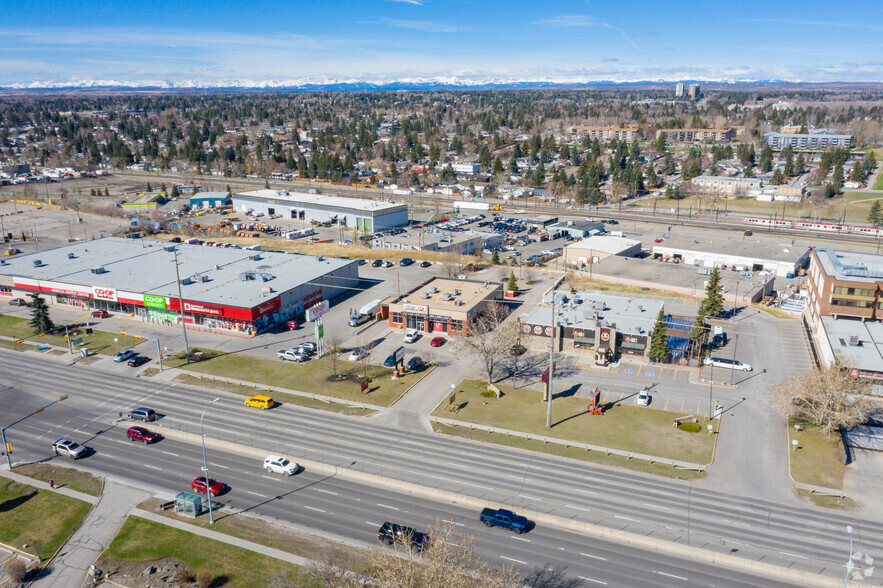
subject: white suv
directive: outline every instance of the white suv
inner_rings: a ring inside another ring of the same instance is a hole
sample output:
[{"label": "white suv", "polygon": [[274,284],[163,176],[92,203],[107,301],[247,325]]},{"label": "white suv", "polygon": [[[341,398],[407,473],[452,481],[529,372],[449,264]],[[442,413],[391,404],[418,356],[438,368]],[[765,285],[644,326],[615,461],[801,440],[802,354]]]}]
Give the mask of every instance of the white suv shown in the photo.
[{"label": "white suv", "polygon": [[299,469],[299,464],[290,461],[285,457],[270,455],[264,459],[264,466],[267,471],[271,473],[276,473],[290,476],[295,474]]},{"label": "white suv", "polygon": [[405,343],[413,343],[419,339],[421,333],[415,329],[413,329],[408,331],[405,335],[404,340]]}]

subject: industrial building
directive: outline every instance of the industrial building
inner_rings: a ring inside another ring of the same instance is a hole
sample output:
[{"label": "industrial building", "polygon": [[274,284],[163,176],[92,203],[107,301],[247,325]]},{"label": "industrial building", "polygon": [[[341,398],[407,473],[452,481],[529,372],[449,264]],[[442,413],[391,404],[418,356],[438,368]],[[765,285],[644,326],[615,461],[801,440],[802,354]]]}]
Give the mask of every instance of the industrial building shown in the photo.
[{"label": "industrial building", "polygon": [[468,336],[470,322],[479,316],[489,303],[502,299],[503,283],[450,278],[434,278],[406,295],[389,298],[382,303],[384,317],[388,313],[390,327],[413,329],[427,333],[442,333],[461,336]]},{"label": "industrial building", "polygon": [[641,241],[616,236],[603,235],[586,238],[565,247],[563,251],[565,266],[570,267],[580,267],[589,265],[611,256],[635,257],[641,254]]},{"label": "industrial building", "polygon": [[502,234],[475,231],[455,232],[430,231],[424,232],[411,232],[407,234],[397,235],[384,235],[371,239],[371,248],[412,250],[417,251],[432,251],[462,255],[478,255],[485,248],[490,248],[501,245],[504,238]]},{"label": "industrial building", "polygon": [[284,218],[314,220],[322,222],[335,220],[345,226],[354,227],[360,231],[371,232],[408,225],[408,205],[391,202],[307,193],[284,190],[261,189],[252,191],[233,194],[232,201],[234,209],[243,212],[261,212],[267,215],[279,214]]},{"label": "industrial building", "polygon": [[664,308],[662,301],[570,291],[554,291],[554,312],[553,316],[552,293],[547,293],[542,302],[520,317],[520,343],[526,347],[539,350],[547,350],[553,337],[552,320],[555,328],[553,347],[556,351],[592,354],[597,364],[604,365],[616,359],[621,353],[643,357],[649,352],[651,333],[659,312]]},{"label": "industrial building", "polygon": [[809,261],[809,248],[785,244],[768,243],[751,240],[711,239],[675,236],[666,239],[661,243],[654,243],[652,250],[652,257],[658,260],[706,268],[716,267],[752,273],[765,272],[773,276],[787,277],[797,275],[801,269],[805,269]]},{"label": "industrial building", "polygon": [[603,234],[605,231],[605,225],[597,221],[571,220],[567,220],[546,226],[546,231],[551,237],[555,238],[564,236],[573,239],[583,239],[590,236]]},{"label": "industrial building", "polygon": [[270,327],[302,314],[306,308],[324,300],[330,300],[359,285],[358,262],[342,259],[183,244],[158,241],[106,238],[66,246],[38,253],[16,256],[0,263],[0,296],[11,298],[34,292],[45,293],[48,303],[125,314],[146,322],[171,325],[179,323],[182,318],[186,323],[206,330],[254,335]]},{"label": "industrial building", "polygon": [[189,200],[189,204],[192,209],[203,208],[210,208],[224,206],[228,206],[232,204],[232,198],[230,192],[226,191],[210,191],[208,192],[196,192]]}]

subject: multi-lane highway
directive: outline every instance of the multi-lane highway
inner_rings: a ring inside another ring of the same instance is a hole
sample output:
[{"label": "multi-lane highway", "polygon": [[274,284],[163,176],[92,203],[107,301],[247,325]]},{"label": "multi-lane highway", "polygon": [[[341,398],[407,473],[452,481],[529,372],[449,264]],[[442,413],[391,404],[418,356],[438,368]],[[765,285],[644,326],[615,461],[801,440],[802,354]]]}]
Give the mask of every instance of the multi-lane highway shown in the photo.
[{"label": "multi-lane highway", "polygon": [[[211,408],[206,419],[206,435],[247,446],[428,487],[437,488],[571,520],[590,523],[833,577],[842,577],[849,550],[845,524],[854,526],[856,550],[875,557],[883,551],[883,525],[846,515],[702,489],[691,484],[442,436],[392,430],[361,419],[285,406],[269,411],[246,409],[238,396],[222,396],[223,400]],[[334,536],[370,543],[383,520],[396,520],[422,528],[436,513],[477,533],[479,548],[491,558],[518,564],[530,570],[553,568],[575,577],[616,586],[701,585],[771,585],[775,583],[658,552],[645,551],[542,525],[523,538],[476,526],[476,513],[415,494],[402,494],[383,487],[343,481],[308,471],[288,480],[264,473],[259,459],[210,449],[210,473],[232,487],[222,502]],[[155,445],[132,444],[125,440],[126,422],[118,423],[119,414],[139,405],[151,406],[164,416],[155,430],[199,431],[199,414],[216,393],[167,382],[121,376],[94,366],[71,366],[56,358],[0,350],[2,421],[8,422],[66,392],[71,398],[7,431],[18,461],[51,458],[50,442],[64,435],[97,450],[76,466],[170,494],[187,487],[201,466],[201,449],[171,437]]]}]

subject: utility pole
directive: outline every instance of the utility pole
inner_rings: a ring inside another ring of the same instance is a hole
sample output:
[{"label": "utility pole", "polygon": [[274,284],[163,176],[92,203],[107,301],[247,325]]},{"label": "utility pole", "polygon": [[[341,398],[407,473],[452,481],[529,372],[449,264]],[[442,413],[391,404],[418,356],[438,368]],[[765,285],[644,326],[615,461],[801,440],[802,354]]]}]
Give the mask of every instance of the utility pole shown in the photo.
[{"label": "utility pole", "polygon": [[0,428],[0,439],[2,439],[3,449],[7,461],[7,465],[11,471],[12,465],[10,456],[11,450],[11,445],[7,443],[6,434],[6,430],[32,416],[42,412],[47,408],[59,402],[61,402],[67,399],[69,395],[65,395],[56,400],[42,407],[4,427]]},{"label": "utility pole", "polygon": [[551,411],[553,394],[553,379],[554,363],[555,337],[556,333],[555,328],[555,296],[557,287],[564,280],[565,273],[553,283],[550,291],[552,296],[551,333],[551,337],[549,361],[549,367],[547,379],[546,396],[547,405],[546,428],[550,430],[552,415]]},{"label": "utility pole", "polygon": [[[734,362],[735,362],[737,344],[738,342],[738,333],[735,335],[733,351],[733,356],[732,358]],[[734,369],[733,369],[731,375],[731,381],[730,383],[732,386],[734,378],[736,370]],[[734,364],[734,368],[735,368],[735,363]]]},{"label": "utility pole", "polygon": [[185,315],[184,312],[184,307],[179,270],[177,251],[177,245],[173,248],[177,287],[179,296],[179,307],[181,314],[181,322],[184,335],[186,363],[190,364],[190,358],[189,345],[187,336]]}]

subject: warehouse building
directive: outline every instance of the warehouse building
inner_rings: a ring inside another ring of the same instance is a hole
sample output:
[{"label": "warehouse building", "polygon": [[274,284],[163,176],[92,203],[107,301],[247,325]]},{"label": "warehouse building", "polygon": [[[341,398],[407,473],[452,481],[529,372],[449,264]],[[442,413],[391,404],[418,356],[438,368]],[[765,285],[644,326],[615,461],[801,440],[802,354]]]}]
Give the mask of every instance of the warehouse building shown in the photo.
[{"label": "warehouse building", "polygon": [[345,226],[354,227],[360,231],[371,232],[408,225],[407,205],[390,202],[307,193],[284,190],[261,189],[252,191],[234,194],[232,200],[234,209],[245,213],[260,212],[269,215],[279,214],[284,218],[324,221],[336,221]]},{"label": "warehouse building", "polygon": [[[45,293],[48,303],[125,314],[146,322],[171,325],[184,321],[189,325],[212,331],[253,335],[302,314],[304,310],[323,300],[332,300],[359,284],[358,261],[289,254],[119,238],[105,238],[4,260],[0,266],[0,296],[11,298],[34,292]],[[180,275],[180,297],[176,275]]]},{"label": "warehouse building", "polygon": [[189,204],[192,209],[228,206],[232,204],[232,200],[230,192],[226,191],[211,191],[207,192],[196,192],[189,200]]},{"label": "warehouse building", "polygon": [[565,237],[572,239],[583,239],[590,236],[603,234],[605,231],[605,224],[591,220],[568,220],[549,225],[545,229],[552,238]]},{"label": "warehouse building", "polygon": [[634,257],[641,255],[641,241],[622,237],[602,235],[585,238],[564,248],[564,262],[567,267],[581,267],[590,265],[611,256]]},{"label": "warehouse building", "polygon": [[466,279],[446,278],[434,278],[406,295],[389,299],[381,305],[389,308],[383,310],[384,315],[388,311],[390,327],[413,329],[427,333],[442,333],[461,336],[468,336],[470,322],[476,319],[489,303],[502,299],[503,284],[498,282],[484,282]]},{"label": "warehouse building", "polygon": [[751,273],[766,272],[775,276],[785,277],[798,275],[801,269],[805,269],[809,261],[809,248],[787,244],[779,244],[740,240],[722,239],[703,239],[676,236],[655,244],[652,249],[652,259],[674,263],[680,263],[709,269],[714,267]]}]

